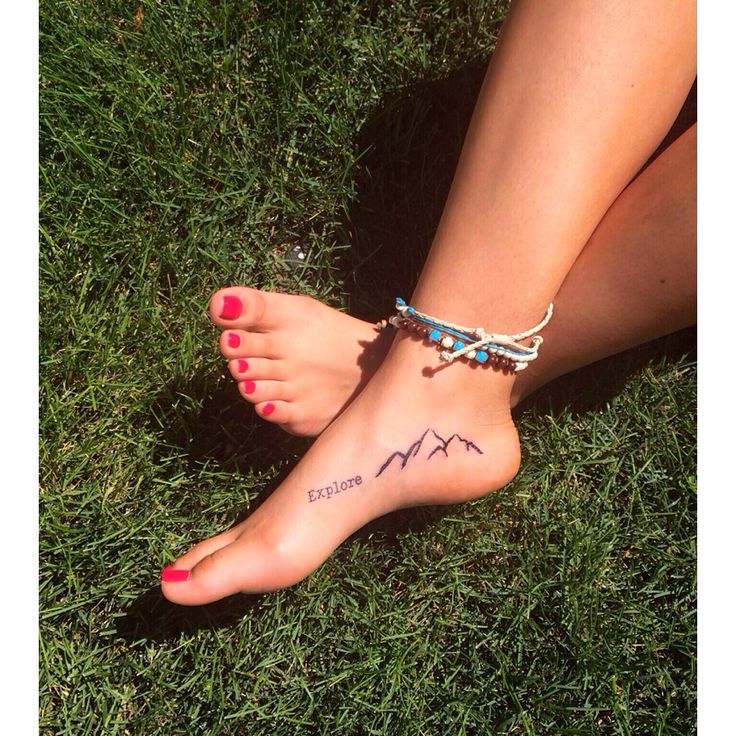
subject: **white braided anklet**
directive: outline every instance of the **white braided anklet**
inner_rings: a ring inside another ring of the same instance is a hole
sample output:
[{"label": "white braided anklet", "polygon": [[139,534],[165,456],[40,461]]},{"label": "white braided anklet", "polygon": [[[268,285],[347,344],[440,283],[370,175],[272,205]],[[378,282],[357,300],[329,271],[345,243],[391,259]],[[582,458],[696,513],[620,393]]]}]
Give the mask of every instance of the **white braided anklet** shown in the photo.
[{"label": "white braided anklet", "polygon": [[[458,325],[427,315],[406,304],[404,300],[397,297],[396,306],[398,314],[377,325],[384,328],[388,324],[400,329],[407,329],[418,333],[437,345],[441,350],[439,359],[450,362],[462,357],[483,364],[490,360],[495,365],[517,372],[526,368],[529,362],[537,358],[539,345],[543,342],[543,338],[537,334],[549,321],[553,313],[553,304],[549,305],[543,319],[535,326],[525,331],[513,334],[489,333],[480,327],[471,328]],[[530,345],[522,345],[519,341],[532,338]]]}]

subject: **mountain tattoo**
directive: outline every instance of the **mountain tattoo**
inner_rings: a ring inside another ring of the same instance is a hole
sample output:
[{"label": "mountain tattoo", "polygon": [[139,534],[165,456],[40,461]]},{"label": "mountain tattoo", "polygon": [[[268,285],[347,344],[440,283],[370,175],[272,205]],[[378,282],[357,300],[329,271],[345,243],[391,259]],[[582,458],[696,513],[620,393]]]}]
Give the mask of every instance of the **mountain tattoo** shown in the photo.
[{"label": "mountain tattoo", "polygon": [[445,457],[449,457],[449,450],[455,446],[464,446],[466,452],[474,452],[478,454],[483,454],[482,450],[470,440],[464,438],[456,433],[445,439],[434,430],[429,427],[405,452],[399,451],[393,452],[383,463],[375,477],[379,476],[392,465],[399,464],[399,470],[403,470],[412,458],[419,458],[428,461],[437,453],[442,453]]}]

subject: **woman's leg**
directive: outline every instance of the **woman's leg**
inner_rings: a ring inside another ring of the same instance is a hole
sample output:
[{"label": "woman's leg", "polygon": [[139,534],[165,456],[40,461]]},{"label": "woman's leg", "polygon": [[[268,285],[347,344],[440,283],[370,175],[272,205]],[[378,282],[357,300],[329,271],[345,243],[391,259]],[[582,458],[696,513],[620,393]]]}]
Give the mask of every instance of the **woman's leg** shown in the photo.
[{"label": "woman's leg", "polygon": [[[649,157],[671,125],[694,78],[694,4],[665,1],[619,3],[602,8],[582,0],[561,4],[519,2],[512,10],[479,97],[443,217],[412,302],[417,308],[452,321],[507,333],[527,327],[539,319],[608,208]],[[204,603],[241,590],[268,590],[296,582],[320,564],[345,537],[371,519],[396,508],[424,503],[448,503],[475,497],[509,482],[519,466],[519,446],[509,409],[514,377],[490,370],[474,370],[460,361],[435,371],[437,351],[401,333],[374,377],[347,410],[322,434],[285,482],[244,523],[200,544],[176,561],[174,568],[189,571],[184,581],[162,583],[163,592],[170,600],[186,604]]]}]

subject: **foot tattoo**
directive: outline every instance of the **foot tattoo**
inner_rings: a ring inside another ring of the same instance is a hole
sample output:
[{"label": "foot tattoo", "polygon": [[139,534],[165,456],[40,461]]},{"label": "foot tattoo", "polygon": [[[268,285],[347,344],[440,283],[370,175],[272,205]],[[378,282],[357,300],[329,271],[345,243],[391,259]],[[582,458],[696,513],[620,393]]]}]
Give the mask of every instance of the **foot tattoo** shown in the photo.
[{"label": "foot tattoo", "polygon": [[391,464],[394,460],[398,459],[400,463],[400,470],[404,469],[411,458],[417,457],[423,448],[430,448],[424,459],[428,461],[438,452],[443,452],[445,457],[449,456],[448,449],[453,441],[456,440],[464,445],[466,452],[474,451],[479,454],[483,454],[482,450],[471,441],[463,438],[456,434],[451,435],[449,439],[445,439],[432,429],[427,429],[418,440],[413,443],[406,452],[396,451],[389,456],[380,468],[375,477],[379,477]]}]

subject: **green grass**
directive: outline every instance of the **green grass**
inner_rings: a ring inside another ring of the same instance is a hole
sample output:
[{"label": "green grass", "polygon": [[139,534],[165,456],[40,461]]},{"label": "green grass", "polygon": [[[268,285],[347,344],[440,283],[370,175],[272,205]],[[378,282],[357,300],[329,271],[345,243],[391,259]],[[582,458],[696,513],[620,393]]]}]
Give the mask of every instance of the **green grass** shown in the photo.
[{"label": "green grass", "polygon": [[[204,311],[210,291],[227,282],[302,291],[367,318],[385,315],[396,293],[409,292],[440,211],[467,120],[506,2],[143,2],[139,28],[133,3],[41,2],[41,254],[40,720],[42,734],[689,734],[695,731],[695,371],[692,332],[685,332],[577,373],[544,391],[518,412],[524,455],[523,470],[509,488],[457,508],[412,510],[375,522],[343,545],[316,574],[289,590],[263,596],[241,596],[200,609],[180,609],[162,600],[155,585],[159,568],[193,541],[226,528],[270,488],[308,445],[252,418],[226,377]],[[305,268],[293,268],[284,254],[296,242],[309,252]]]}]

